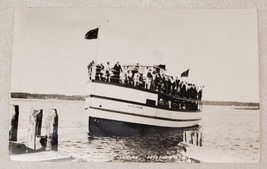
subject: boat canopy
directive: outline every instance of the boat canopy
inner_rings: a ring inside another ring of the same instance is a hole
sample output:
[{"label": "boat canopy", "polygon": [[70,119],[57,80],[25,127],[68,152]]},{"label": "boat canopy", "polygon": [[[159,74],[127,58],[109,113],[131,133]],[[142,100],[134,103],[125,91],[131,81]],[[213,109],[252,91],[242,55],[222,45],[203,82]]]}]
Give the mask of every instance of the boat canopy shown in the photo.
[{"label": "boat canopy", "polygon": [[125,64],[121,66],[126,70],[130,70],[129,69],[131,70],[135,69],[139,72],[143,74],[150,70],[151,71],[153,72],[154,71],[157,73],[161,74],[165,74],[166,69],[166,65],[161,65],[163,64],[157,65],[148,65],[136,63],[137,64]]}]

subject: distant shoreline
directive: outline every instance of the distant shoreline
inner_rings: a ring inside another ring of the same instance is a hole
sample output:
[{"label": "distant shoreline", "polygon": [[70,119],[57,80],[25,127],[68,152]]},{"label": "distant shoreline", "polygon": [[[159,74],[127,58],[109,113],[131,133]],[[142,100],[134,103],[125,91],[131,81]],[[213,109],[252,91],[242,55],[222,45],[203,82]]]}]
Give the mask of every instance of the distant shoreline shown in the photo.
[{"label": "distant shoreline", "polygon": [[71,95],[55,94],[39,94],[33,93],[35,94],[29,93],[23,93],[15,92],[11,92],[11,98],[26,99],[49,99],[66,100],[72,100],[81,101],[85,101],[85,96],[79,95]]},{"label": "distant shoreline", "polygon": [[[85,101],[85,96],[81,95],[72,95],[54,94],[41,94],[33,93],[35,94],[29,93],[15,92],[11,92],[11,98],[26,99],[49,99],[66,100]],[[203,105],[213,105],[226,106],[230,106],[255,107],[259,107],[259,103],[250,102],[246,102],[228,101],[202,101]]]}]

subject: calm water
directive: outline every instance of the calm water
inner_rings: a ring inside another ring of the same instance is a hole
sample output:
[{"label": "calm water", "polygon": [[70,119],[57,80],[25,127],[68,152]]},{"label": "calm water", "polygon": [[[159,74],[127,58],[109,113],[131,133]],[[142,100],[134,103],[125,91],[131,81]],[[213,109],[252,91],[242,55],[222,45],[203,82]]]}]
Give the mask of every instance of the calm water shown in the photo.
[{"label": "calm water", "polygon": [[[12,99],[11,104],[19,104],[20,110],[18,136],[18,141],[27,144],[27,133],[29,121],[29,113],[32,109],[39,108],[44,109],[44,118],[47,109],[54,108],[58,109],[59,121],[59,127],[58,131],[59,137],[59,151],[72,155],[76,159],[73,161],[89,161],[122,162],[126,161],[137,162],[193,162],[181,154],[181,149],[176,145],[181,141],[182,137],[181,132],[174,132],[166,133],[154,136],[138,137],[128,137],[124,138],[114,137],[115,138],[103,137],[95,138],[89,141],[87,136],[88,128],[88,118],[84,109],[84,102],[80,101],[39,100]],[[211,153],[215,152],[214,159],[209,162],[257,162],[259,158],[260,137],[259,122],[259,110],[234,109],[234,107],[226,106],[203,106],[203,118],[201,122],[201,129],[203,133],[203,148]],[[220,152],[220,156],[215,155],[218,152]],[[43,132],[45,130],[43,125]]]}]

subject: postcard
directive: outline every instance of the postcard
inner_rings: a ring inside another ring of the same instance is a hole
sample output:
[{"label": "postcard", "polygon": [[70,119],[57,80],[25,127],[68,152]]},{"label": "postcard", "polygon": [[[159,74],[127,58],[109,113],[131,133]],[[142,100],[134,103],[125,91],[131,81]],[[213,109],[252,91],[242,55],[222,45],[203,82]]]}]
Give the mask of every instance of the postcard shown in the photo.
[{"label": "postcard", "polygon": [[259,77],[257,26],[257,10],[231,9],[130,9],[73,8],[18,8],[15,15],[12,60],[12,73],[10,99],[9,151],[11,160],[18,161],[61,161],[84,162],[121,162],[144,163],[259,163],[260,147]]}]

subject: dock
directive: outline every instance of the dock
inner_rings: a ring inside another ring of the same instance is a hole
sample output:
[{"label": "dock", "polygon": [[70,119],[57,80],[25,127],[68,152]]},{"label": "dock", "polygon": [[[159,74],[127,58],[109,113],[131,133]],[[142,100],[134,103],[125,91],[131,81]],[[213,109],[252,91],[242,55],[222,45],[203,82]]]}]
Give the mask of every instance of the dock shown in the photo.
[{"label": "dock", "polygon": [[39,152],[23,154],[10,155],[10,159],[14,161],[32,161],[30,162],[39,161],[70,161],[75,159],[70,155],[66,154],[62,152],[54,151],[42,151],[44,152]]},{"label": "dock", "polygon": [[235,157],[231,154],[228,153],[221,150],[208,147],[202,147],[191,144],[185,143],[186,142],[182,142],[178,144],[179,147],[183,147],[184,152],[183,150],[181,153],[181,154],[189,158],[193,161],[197,163],[223,163],[227,162],[228,163],[233,162],[235,161],[237,157]]}]

